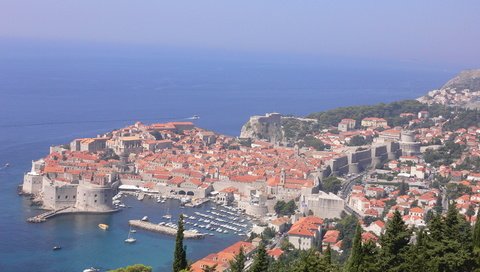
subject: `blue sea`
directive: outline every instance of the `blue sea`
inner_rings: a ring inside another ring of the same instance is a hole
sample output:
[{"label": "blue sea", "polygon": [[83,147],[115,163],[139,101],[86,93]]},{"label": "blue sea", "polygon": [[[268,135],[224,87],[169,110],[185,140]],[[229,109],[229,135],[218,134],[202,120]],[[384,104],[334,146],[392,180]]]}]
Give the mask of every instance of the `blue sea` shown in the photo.
[{"label": "blue sea", "polygon": [[[107,269],[138,263],[153,266],[155,271],[169,271],[173,253],[174,237],[140,231],[136,235],[138,243],[126,246],[123,241],[128,233],[128,220],[148,215],[154,218],[164,212],[165,207],[153,201],[126,200],[133,207],[111,215],[71,215],[54,218],[43,224],[28,224],[25,219],[40,212],[30,205],[29,200],[16,194],[16,189],[22,180],[23,173],[29,170],[31,161],[47,154],[50,145],[66,143],[75,138],[91,136],[130,124],[135,120],[147,122],[162,122],[184,119],[199,114],[198,126],[231,135],[238,135],[242,125],[251,115],[272,112],[300,115],[341,106],[368,104],[414,98],[442,85],[456,72],[408,63],[385,63],[363,60],[351,61],[319,58],[315,59],[273,56],[204,53],[197,55],[193,53],[183,54],[176,51],[150,51],[141,53],[131,50],[126,54],[108,53],[104,50],[97,54],[90,47],[85,54],[80,49],[70,50],[36,51],[33,46],[18,53],[13,46],[9,49],[18,54],[0,53],[0,167],[8,162],[12,166],[0,170],[0,271],[80,271],[91,266]],[[229,234],[210,237],[197,241],[187,241],[189,259],[193,261],[223,248],[240,239],[238,235]],[[191,213],[195,210],[180,209],[172,202],[171,210],[175,214],[182,212]],[[112,228],[105,232],[98,229],[98,223],[108,223]],[[64,249],[52,252],[52,246],[58,244]]]}]

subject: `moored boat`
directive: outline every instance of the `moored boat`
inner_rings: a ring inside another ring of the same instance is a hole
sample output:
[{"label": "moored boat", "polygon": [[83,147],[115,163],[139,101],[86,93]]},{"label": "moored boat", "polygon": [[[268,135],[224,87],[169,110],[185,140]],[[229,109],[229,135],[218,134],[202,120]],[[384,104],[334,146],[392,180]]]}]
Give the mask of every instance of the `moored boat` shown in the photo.
[{"label": "moored boat", "polygon": [[98,224],[98,227],[103,230],[108,230],[109,226],[109,225],[103,223],[99,223],[101,224]]},{"label": "moored boat", "polygon": [[84,269],[83,272],[99,272],[100,270],[93,267],[89,267],[91,268]]},{"label": "moored boat", "polygon": [[125,238],[125,243],[135,243],[136,241],[136,239],[132,237],[132,229],[130,228],[127,238],[126,240]]}]

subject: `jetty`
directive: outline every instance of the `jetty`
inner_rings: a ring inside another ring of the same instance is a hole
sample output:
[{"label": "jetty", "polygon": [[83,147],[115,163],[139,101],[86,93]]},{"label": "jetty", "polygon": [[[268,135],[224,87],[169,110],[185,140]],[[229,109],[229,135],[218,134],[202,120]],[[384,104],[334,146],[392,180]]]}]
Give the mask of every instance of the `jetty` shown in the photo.
[{"label": "jetty", "polygon": [[[129,220],[129,225],[142,229],[154,232],[175,236],[177,232],[177,230],[173,228],[156,224],[149,222],[138,220]],[[205,234],[198,233],[186,230],[184,232],[184,238],[187,239],[201,239],[205,237]]]},{"label": "jetty", "polygon": [[59,209],[47,211],[43,213],[27,219],[27,222],[32,223],[40,223],[44,222],[49,218],[59,214],[70,208],[71,207],[64,207]]},{"label": "jetty", "polygon": [[201,198],[197,199],[193,199],[190,203],[186,203],[185,206],[188,207],[197,207],[201,205],[210,201],[208,198]]}]

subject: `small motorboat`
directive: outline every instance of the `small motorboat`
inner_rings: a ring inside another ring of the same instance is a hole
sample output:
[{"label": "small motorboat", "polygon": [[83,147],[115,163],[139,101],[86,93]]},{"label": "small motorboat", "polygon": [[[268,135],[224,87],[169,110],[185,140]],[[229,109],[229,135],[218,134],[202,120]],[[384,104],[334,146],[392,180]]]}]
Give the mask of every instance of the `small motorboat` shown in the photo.
[{"label": "small motorboat", "polygon": [[172,217],[172,215],[167,214],[162,216],[162,217],[166,219],[171,219]]},{"label": "small motorboat", "polygon": [[128,238],[124,241],[127,243],[135,243],[136,241],[136,239],[134,238]]},{"label": "small motorboat", "polygon": [[89,267],[91,268],[84,269],[83,272],[99,272],[100,270],[101,269],[97,269],[93,267]]},{"label": "small motorboat", "polygon": [[10,166],[10,165],[11,164],[7,163],[3,166],[6,168]]},{"label": "small motorboat", "polygon": [[144,221],[148,221],[148,219],[149,221],[148,216],[145,216],[140,220]]},{"label": "small motorboat", "polygon": [[132,233],[136,233],[137,231],[135,229],[131,229],[130,232]]},{"label": "small motorboat", "polygon": [[197,115],[193,115],[192,118],[194,120],[200,119],[201,118]]},{"label": "small motorboat", "polygon": [[62,247],[58,245],[56,246],[54,246],[53,249],[55,251],[60,250]]},{"label": "small motorboat", "polygon": [[103,230],[108,230],[109,226],[109,225],[101,223],[102,224],[98,224],[98,227]]}]

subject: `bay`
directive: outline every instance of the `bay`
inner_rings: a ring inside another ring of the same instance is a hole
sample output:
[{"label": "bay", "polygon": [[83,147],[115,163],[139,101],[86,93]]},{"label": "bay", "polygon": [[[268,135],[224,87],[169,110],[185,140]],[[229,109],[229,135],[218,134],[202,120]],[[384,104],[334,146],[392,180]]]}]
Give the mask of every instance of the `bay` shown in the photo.
[{"label": "bay", "polygon": [[[28,58],[24,57],[0,58],[0,166],[8,162],[11,166],[0,171],[0,271],[78,271],[91,266],[110,268],[136,263],[143,263],[153,266],[156,271],[169,271],[174,243],[173,237],[139,231],[136,245],[125,245],[123,241],[128,233],[127,221],[148,214],[154,216],[162,211],[162,207],[154,202],[129,201],[133,208],[109,215],[71,215],[54,218],[43,224],[27,224],[26,218],[39,212],[30,206],[28,199],[16,195],[16,186],[22,182],[23,173],[29,170],[31,161],[47,154],[50,145],[66,143],[75,138],[91,136],[133,123],[132,120],[165,122],[171,120],[183,120],[194,115],[199,115],[198,126],[230,135],[238,135],[242,125],[251,115],[272,112],[300,115],[341,106],[369,104],[417,97],[434,88],[441,86],[453,73],[449,71],[417,67],[373,66],[369,63],[339,64],[331,61],[324,63],[285,61],[224,59],[212,57],[191,58],[157,55],[136,57],[81,57],[74,56]],[[188,259],[195,260],[226,247],[241,237],[231,234],[188,242]],[[112,225],[111,231],[103,232],[97,228],[98,222]],[[52,251],[52,246],[58,243],[65,247],[59,251]]]}]

